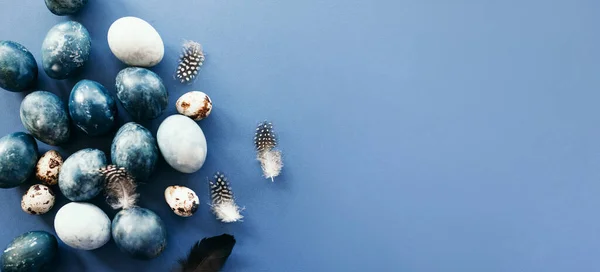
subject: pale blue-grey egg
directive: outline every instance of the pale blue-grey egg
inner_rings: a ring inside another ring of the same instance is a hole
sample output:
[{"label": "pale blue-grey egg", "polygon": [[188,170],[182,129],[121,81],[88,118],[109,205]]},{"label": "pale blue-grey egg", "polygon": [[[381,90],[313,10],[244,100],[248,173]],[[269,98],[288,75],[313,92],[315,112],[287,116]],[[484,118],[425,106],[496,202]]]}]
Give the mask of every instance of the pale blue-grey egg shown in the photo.
[{"label": "pale blue-grey egg", "polygon": [[166,235],[166,227],[160,217],[148,209],[136,207],[120,211],[113,220],[112,225],[112,235],[115,242],[120,249],[124,252],[135,258],[142,259],[150,259],[159,256],[164,250],[167,244]]},{"label": "pale blue-grey egg", "polygon": [[54,220],[54,227],[57,235],[64,243],[73,248],[85,250],[91,250],[99,248],[106,244],[110,239],[111,222],[107,215],[99,208],[93,204],[81,202],[72,202],[63,206],[57,213]]},{"label": "pale blue-grey egg", "polygon": [[130,66],[145,67],[151,67],[159,63],[162,59],[164,55],[164,44],[159,34],[148,22],[136,17],[124,17],[115,21],[110,27],[108,31],[107,38],[108,44],[113,54],[120,60]]},{"label": "pale blue-grey egg", "polygon": [[66,21],[58,24],[51,28],[44,39],[42,46],[42,65],[44,70],[49,77],[56,79],[65,79],[79,72],[84,65],[88,61],[91,49],[91,40],[88,30],[81,24],[74,21]]},{"label": "pale blue-grey egg", "polygon": [[45,231],[29,231],[13,239],[3,252],[1,259],[0,271],[7,272],[41,271],[46,271],[50,268],[58,250],[58,243],[55,236]]},{"label": "pale blue-grey egg", "polygon": [[36,61],[32,54],[22,45],[16,42],[10,41],[0,41],[0,88],[13,92],[20,92],[35,87],[35,83],[37,82],[38,70]]},{"label": "pale blue-grey egg", "polygon": [[65,143],[69,140],[70,135],[69,118],[63,103],[55,94],[44,91],[35,91],[26,96],[23,100],[20,107],[20,117],[24,126],[34,137],[43,142],[50,145],[59,145]]},{"label": "pale blue-grey egg", "polygon": [[196,122],[186,116],[180,115],[172,115],[165,119],[159,127],[157,134],[157,140],[160,151],[168,164],[178,171],[185,173],[193,173],[197,171],[201,168],[205,161],[207,153],[207,143],[203,132]]},{"label": "pale blue-grey egg", "polygon": [[61,191],[65,197],[72,201],[84,201],[92,199],[100,193],[103,187],[103,178],[99,173],[99,169],[107,165],[105,153],[97,149],[87,148],[74,153],[65,160],[60,170],[58,184]]},{"label": "pale blue-grey egg", "polygon": [[129,173],[139,181],[144,181],[149,178],[155,167],[158,157],[158,149],[155,138],[152,135],[149,130],[134,122],[129,122],[122,126],[118,131],[112,143],[111,150],[111,159],[113,164],[127,169]]},{"label": "pale blue-grey egg", "polygon": [[45,0],[46,5],[49,10],[54,14],[59,16],[70,15],[78,12],[81,8],[87,4],[88,0]]},{"label": "pale blue-grey egg", "polygon": [[134,120],[149,120],[160,116],[167,106],[168,100],[168,95],[167,90],[164,85],[161,78],[156,74],[148,69],[135,67],[131,67],[123,69],[119,72],[116,78],[116,87],[117,97],[124,107]]},{"label": "pale blue-grey egg", "polygon": [[117,114],[116,102],[108,91],[100,83],[90,80],[80,80],[73,88],[71,92],[68,105],[71,118],[74,124],[80,129],[91,136],[97,136],[106,134],[114,127]]},{"label": "pale blue-grey egg", "polygon": [[31,135],[21,132],[13,133],[0,138],[0,188],[10,188],[18,186],[25,182],[30,177],[34,171],[38,155],[38,150],[36,141]]}]

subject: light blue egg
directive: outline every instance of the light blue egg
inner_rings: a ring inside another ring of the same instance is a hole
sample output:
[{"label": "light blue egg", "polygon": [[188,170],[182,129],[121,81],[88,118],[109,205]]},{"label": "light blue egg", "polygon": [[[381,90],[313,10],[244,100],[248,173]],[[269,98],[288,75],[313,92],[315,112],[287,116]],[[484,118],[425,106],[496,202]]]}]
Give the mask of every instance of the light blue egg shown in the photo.
[{"label": "light blue egg", "polygon": [[79,151],[73,154],[65,160],[60,170],[58,184],[61,191],[65,197],[72,201],[84,201],[92,199],[100,193],[103,187],[104,179],[99,173],[99,169],[107,165],[105,154],[101,150],[88,148]]},{"label": "light blue egg", "polygon": [[44,271],[51,268],[52,262],[57,254],[58,248],[58,243],[55,236],[45,231],[30,231],[15,238],[7,247],[3,252],[1,260],[0,270],[4,272]]},{"label": "light blue egg", "polygon": [[10,188],[18,186],[25,182],[30,177],[34,171],[38,156],[38,148],[34,138],[30,135],[22,132],[16,132],[0,138],[0,188]]},{"label": "light blue egg", "polygon": [[0,41],[0,88],[14,92],[20,92],[30,88],[33,88],[37,82],[38,70],[36,61],[32,54],[23,46],[21,44],[11,41]]},{"label": "light blue egg", "polygon": [[93,204],[81,202],[71,202],[60,208],[54,219],[54,227],[59,239],[69,246],[77,249],[86,250],[91,250],[99,248],[106,244],[110,239],[110,234],[111,222],[107,215],[99,208]]},{"label": "light blue egg", "polygon": [[81,8],[87,4],[88,0],[45,0],[46,5],[49,10],[54,14],[59,16],[70,15],[78,12]]},{"label": "light blue egg", "polygon": [[166,228],[160,217],[150,210],[137,207],[121,210],[115,217],[112,222],[112,235],[115,242],[120,249],[124,252],[135,258],[142,259],[150,259],[159,256],[164,250],[167,244],[166,235]]},{"label": "light blue egg", "polygon": [[118,131],[112,143],[111,150],[111,159],[113,164],[124,168],[139,181],[144,181],[149,178],[155,167],[158,157],[158,148],[155,140],[150,131],[138,124],[133,122],[129,122],[122,126]]},{"label": "light blue egg", "polygon": [[117,111],[116,102],[104,87],[100,83],[89,80],[82,80],[73,87],[71,92],[68,105],[71,118],[76,126],[90,136],[97,136],[106,134],[114,127]]},{"label": "light blue egg", "polygon": [[124,69],[119,72],[116,78],[116,87],[117,97],[124,107],[134,120],[148,120],[156,118],[162,114],[166,107],[168,102],[168,95],[167,90],[164,85],[161,78],[156,74],[148,69],[135,67],[130,67]]},{"label": "light blue egg", "polygon": [[186,116],[180,115],[172,115],[165,119],[159,127],[157,134],[157,140],[160,151],[168,164],[178,171],[185,173],[192,173],[198,171],[203,165],[205,161],[207,153],[207,143],[203,132],[196,122]]},{"label": "light blue egg", "polygon": [[83,25],[74,21],[67,21],[58,24],[51,28],[44,39],[42,46],[42,65],[44,70],[49,77],[56,79],[65,79],[79,72],[84,65],[88,61],[91,49],[91,41],[89,33]]},{"label": "light blue egg", "polygon": [[44,91],[37,91],[31,93],[24,98],[20,107],[20,117],[22,122],[25,127],[34,137],[43,142],[50,145],[59,145],[69,141],[70,134],[69,119],[63,103],[55,94]]}]

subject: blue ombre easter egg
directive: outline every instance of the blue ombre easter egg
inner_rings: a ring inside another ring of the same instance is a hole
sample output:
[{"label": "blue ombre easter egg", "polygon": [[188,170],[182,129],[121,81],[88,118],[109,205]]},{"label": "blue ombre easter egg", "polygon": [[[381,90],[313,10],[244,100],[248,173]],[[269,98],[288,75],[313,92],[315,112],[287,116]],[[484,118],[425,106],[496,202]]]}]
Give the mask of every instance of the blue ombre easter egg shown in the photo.
[{"label": "blue ombre easter egg", "polygon": [[59,173],[59,179],[58,184],[61,191],[65,197],[72,201],[84,201],[92,199],[99,194],[103,187],[103,178],[99,173],[99,169],[107,165],[105,154],[101,150],[88,148],[79,151],[73,154],[65,160]]},{"label": "blue ombre easter egg", "polygon": [[1,259],[0,271],[7,272],[41,271],[46,271],[46,269],[50,268],[58,250],[58,243],[55,236],[45,231],[30,231],[15,238],[6,248],[3,252]]},{"label": "blue ombre easter egg", "polygon": [[36,141],[31,135],[21,132],[13,133],[0,138],[0,188],[10,188],[18,186],[25,182],[30,177],[34,171],[38,156],[38,150]]},{"label": "blue ombre easter egg", "polygon": [[82,80],[73,87],[71,92],[68,105],[71,118],[74,124],[80,129],[91,136],[98,136],[108,133],[114,126],[117,113],[116,103],[114,99],[102,85],[97,82],[89,80]]},{"label": "blue ombre easter egg", "polygon": [[0,41],[0,88],[13,92],[20,92],[30,88],[35,87],[35,83],[37,82],[38,70],[36,61],[32,54],[23,46],[21,44],[11,41]]},{"label": "blue ombre easter egg", "polygon": [[166,162],[176,170],[185,173],[193,173],[199,170],[203,165],[205,161],[207,153],[207,143],[203,132],[196,122],[186,116],[180,115],[172,115],[165,119],[159,127],[157,134],[157,140],[159,148]]},{"label": "blue ombre easter egg", "polygon": [[154,258],[160,255],[167,245],[166,234],[166,228],[160,217],[148,209],[136,207],[120,211],[115,217],[112,222],[112,235],[115,242],[120,249],[124,252],[135,258],[142,259],[149,259]]},{"label": "blue ombre easter egg", "polygon": [[112,143],[111,150],[111,159],[113,164],[124,168],[139,181],[143,181],[147,180],[154,169],[158,158],[158,148],[155,140],[149,130],[138,124],[133,122],[129,122],[122,126],[118,131]]},{"label": "blue ombre easter egg", "polygon": [[134,120],[149,120],[160,116],[167,106],[168,98],[168,93],[160,77],[156,74],[148,69],[135,67],[131,67],[123,69],[119,72],[116,78],[116,90],[118,98],[124,107]]},{"label": "blue ombre easter egg", "polygon": [[68,141],[70,136],[69,118],[62,101],[55,94],[44,91],[35,91],[26,96],[23,100],[20,107],[20,117],[24,126],[34,137],[43,142],[50,145],[59,145]]},{"label": "blue ombre easter egg", "polygon": [[78,12],[81,8],[87,4],[88,0],[45,0],[46,5],[49,10],[54,14],[59,16],[70,15]]},{"label": "blue ombre easter egg", "polygon": [[58,24],[51,28],[44,39],[42,46],[42,65],[44,70],[49,77],[56,79],[65,79],[79,71],[84,65],[88,61],[91,49],[91,41],[89,33],[83,25],[74,21],[67,21]]}]

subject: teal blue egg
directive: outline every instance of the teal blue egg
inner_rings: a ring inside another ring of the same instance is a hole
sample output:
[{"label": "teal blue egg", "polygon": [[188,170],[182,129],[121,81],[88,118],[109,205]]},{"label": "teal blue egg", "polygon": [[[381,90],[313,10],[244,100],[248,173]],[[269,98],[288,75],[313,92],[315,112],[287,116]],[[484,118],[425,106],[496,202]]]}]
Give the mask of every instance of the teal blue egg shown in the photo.
[{"label": "teal blue egg", "polygon": [[45,271],[50,268],[57,254],[58,248],[58,243],[55,236],[45,231],[30,231],[15,238],[6,248],[3,252],[1,259],[1,263],[0,270],[4,272],[32,272]]},{"label": "teal blue egg", "polygon": [[0,188],[10,188],[18,186],[24,183],[32,174],[34,172],[38,157],[38,149],[36,141],[31,135],[21,132],[13,133],[0,138]]},{"label": "teal blue egg", "polygon": [[44,70],[49,77],[56,79],[65,79],[70,77],[79,72],[89,59],[91,48],[91,40],[88,30],[81,24],[74,21],[66,21],[58,24],[51,28],[44,39],[42,46],[42,65]]}]

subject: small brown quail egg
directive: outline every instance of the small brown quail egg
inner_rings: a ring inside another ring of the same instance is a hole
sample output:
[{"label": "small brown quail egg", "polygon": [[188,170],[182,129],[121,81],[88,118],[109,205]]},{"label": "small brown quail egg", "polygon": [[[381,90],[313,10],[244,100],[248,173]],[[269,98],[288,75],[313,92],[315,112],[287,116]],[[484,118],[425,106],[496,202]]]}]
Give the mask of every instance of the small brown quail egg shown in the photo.
[{"label": "small brown quail egg", "polygon": [[39,215],[44,214],[51,210],[55,203],[55,196],[51,189],[47,186],[39,184],[37,184],[30,187],[27,192],[23,195],[22,199],[21,204],[22,209],[27,213],[35,215]]},{"label": "small brown quail egg", "polygon": [[198,121],[208,117],[212,110],[212,102],[208,95],[202,92],[198,91],[192,91],[182,95],[177,101],[176,104],[177,111],[181,114],[191,118],[192,120]]},{"label": "small brown quail egg", "polygon": [[197,210],[199,205],[199,199],[195,192],[188,188],[183,186],[169,186],[165,191],[165,198],[167,203],[173,211],[176,214],[183,217],[189,217],[193,215]]},{"label": "small brown quail egg", "polygon": [[45,184],[49,186],[57,184],[60,169],[63,163],[63,159],[59,153],[54,150],[50,150],[41,156],[36,166],[36,177]]}]

